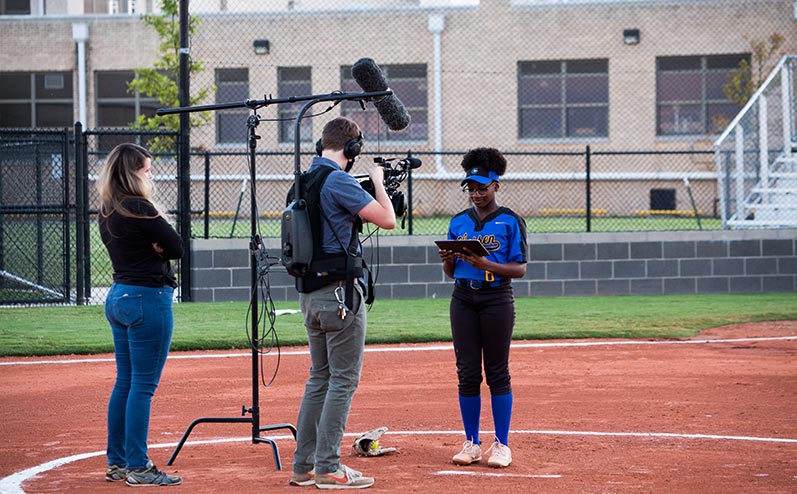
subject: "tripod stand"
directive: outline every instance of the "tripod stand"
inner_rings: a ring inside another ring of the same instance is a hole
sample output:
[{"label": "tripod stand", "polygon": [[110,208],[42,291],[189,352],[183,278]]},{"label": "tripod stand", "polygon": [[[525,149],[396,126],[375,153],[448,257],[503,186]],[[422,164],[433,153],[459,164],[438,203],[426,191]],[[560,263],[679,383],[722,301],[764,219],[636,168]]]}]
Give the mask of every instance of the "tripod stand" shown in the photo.
[{"label": "tripod stand", "polygon": [[[277,470],[281,470],[281,463],[277,445],[273,439],[261,436],[260,432],[282,429],[289,429],[295,438],[296,430],[293,425],[285,423],[260,426],[260,415],[258,377],[259,373],[258,348],[258,270],[256,254],[260,245],[257,232],[257,223],[255,154],[256,144],[258,137],[254,132],[260,121],[255,113],[247,119],[250,169],[251,236],[250,245],[251,296],[250,300],[251,308],[252,390],[252,405],[249,409],[243,404],[242,409],[242,417],[234,418],[207,417],[195,419],[186,430],[167,463],[171,466],[194,427],[202,423],[251,423],[252,443],[265,442],[271,444]],[[251,417],[244,417],[248,412]]]},{"label": "tripod stand", "polygon": [[[252,364],[252,397],[253,403],[251,407],[242,406],[242,417],[206,417],[195,419],[187,428],[167,463],[172,465],[194,427],[202,423],[251,423],[252,440],[254,444],[265,442],[271,444],[277,470],[281,470],[281,463],[277,446],[273,439],[260,436],[261,432],[288,428],[296,439],[296,429],[293,425],[285,423],[260,426],[259,390],[258,385],[259,364],[258,359],[258,276],[257,253],[262,247],[257,231],[256,180],[256,145],[259,138],[254,132],[260,120],[254,111],[258,108],[277,103],[294,103],[300,101],[307,101],[296,117],[295,144],[295,186],[298,193],[298,178],[300,174],[300,122],[309,107],[321,101],[333,101],[338,102],[346,100],[364,101],[374,97],[381,97],[393,94],[391,90],[363,93],[344,93],[338,92],[322,95],[298,96],[275,99],[269,99],[175,108],[161,108],[156,111],[157,115],[244,107],[252,109],[253,114],[247,119],[250,174],[250,223],[251,227],[250,252],[250,275],[251,287],[250,300],[252,313],[251,320]],[[248,412],[251,416],[245,417]]]}]

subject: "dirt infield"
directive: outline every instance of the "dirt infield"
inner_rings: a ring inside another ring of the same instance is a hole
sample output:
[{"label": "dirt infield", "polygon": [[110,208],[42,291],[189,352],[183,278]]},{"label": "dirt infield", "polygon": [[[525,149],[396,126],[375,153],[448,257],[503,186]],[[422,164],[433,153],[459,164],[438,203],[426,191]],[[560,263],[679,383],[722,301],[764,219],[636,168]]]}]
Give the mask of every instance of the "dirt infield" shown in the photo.
[{"label": "dirt infield", "polygon": [[[490,469],[484,464],[458,468],[449,461],[464,441],[457,406],[453,352],[449,344],[368,347],[362,381],[354,400],[343,448],[345,463],[378,479],[368,492],[401,493],[499,492],[504,493],[796,493],[797,484],[797,321],[718,327],[690,340],[647,340],[515,342],[510,356],[515,403],[510,440],[514,461],[509,469]],[[0,359],[0,493],[115,494],[136,489],[104,481],[105,408],[115,374],[111,354],[86,357]],[[165,464],[190,421],[200,417],[241,417],[242,406],[252,406],[251,353],[237,352],[172,353],[154,401],[149,454],[162,469],[185,476],[182,486],[144,489],[151,494],[185,494],[315,492],[314,488],[288,486],[294,442],[287,430],[273,431],[284,468],[278,472],[269,444],[253,444],[250,424],[199,424],[171,467]],[[283,348],[276,380],[269,388],[259,387],[262,425],[295,421],[309,361],[305,348]],[[375,458],[350,457],[347,449],[355,434],[382,425],[390,427],[382,445],[400,448],[399,454]],[[489,443],[492,426],[486,385],[483,389],[482,442]],[[272,355],[261,360],[267,379],[278,360]]]}]

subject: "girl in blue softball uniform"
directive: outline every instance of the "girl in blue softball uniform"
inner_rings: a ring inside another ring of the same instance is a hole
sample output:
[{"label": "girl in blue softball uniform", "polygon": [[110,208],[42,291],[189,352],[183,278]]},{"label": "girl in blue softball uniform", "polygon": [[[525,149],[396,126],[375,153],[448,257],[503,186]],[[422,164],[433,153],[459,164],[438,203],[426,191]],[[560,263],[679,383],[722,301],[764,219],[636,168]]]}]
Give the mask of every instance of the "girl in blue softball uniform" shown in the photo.
[{"label": "girl in blue softball uniform", "polygon": [[500,468],[509,466],[512,460],[508,439],[513,399],[509,369],[509,352],[515,317],[514,299],[511,279],[523,277],[526,272],[526,230],[524,220],[510,209],[499,205],[495,199],[500,186],[499,178],[506,171],[506,160],[498,150],[493,148],[477,148],[466,153],[461,164],[467,175],[461,183],[463,192],[469,196],[472,206],[453,217],[449,225],[448,238],[457,240],[478,239],[489,253],[483,257],[469,252],[457,254],[448,250],[439,250],[445,274],[456,281],[450,305],[450,317],[458,380],[459,404],[466,437],[462,450],[452,458],[455,464],[466,465],[480,461],[482,456],[479,432],[481,406],[482,358],[485,378],[490,391],[495,437],[489,451],[488,466]]}]

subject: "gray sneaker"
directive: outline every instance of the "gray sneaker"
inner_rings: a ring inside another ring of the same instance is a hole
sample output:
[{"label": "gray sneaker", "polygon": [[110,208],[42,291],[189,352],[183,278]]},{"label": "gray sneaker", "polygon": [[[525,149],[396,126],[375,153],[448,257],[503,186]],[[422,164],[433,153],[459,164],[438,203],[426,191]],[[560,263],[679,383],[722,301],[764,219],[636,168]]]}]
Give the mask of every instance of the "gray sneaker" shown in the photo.
[{"label": "gray sneaker", "polygon": [[145,469],[134,470],[127,472],[126,485],[131,486],[165,486],[178,485],[182,483],[182,477],[174,475],[170,475],[157,469],[157,467],[150,461]]},{"label": "gray sneaker", "polygon": [[370,477],[364,477],[361,472],[352,469],[344,465],[340,465],[338,471],[316,476],[315,481],[317,489],[354,489],[367,488],[371,486],[375,483],[375,479]]},{"label": "gray sneaker", "polygon": [[105,476],[105,480],[111,482],[125,481],[127,473],[125,467],[116,465],[108,465]]},{"label": "gray sneaker", "polygon": [[289,484],[295,486],[309,486],[315,484],[315,470],[313,469],[306,473],[299,473],[293,472]]}]

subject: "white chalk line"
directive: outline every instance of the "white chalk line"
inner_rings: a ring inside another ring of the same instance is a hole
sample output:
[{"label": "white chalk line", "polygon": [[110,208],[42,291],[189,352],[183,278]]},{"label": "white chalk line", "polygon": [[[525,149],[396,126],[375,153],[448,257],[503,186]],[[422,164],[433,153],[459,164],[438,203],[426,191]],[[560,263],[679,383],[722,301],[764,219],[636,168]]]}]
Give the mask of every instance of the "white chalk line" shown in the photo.
[{"label": "white chalk line", "polygon": [[[797,438],[780,438],[745,436],[643,432],[564,431],[560,430],[512,430],[509,434],[587,436],[625,437],[634,438],[671,438],[709,440],[742,441],[785,443],[797,444]],[[103,450],[89,453],[84,453],[57,459],[29,468],[0,479],[0,494],[26,494],[20,485],[34,476],[73,462],[104,455],[107,453]],[[407,436],[436,435],[463,435],[462,431],[442,430],[435,431],[388,431],[384,435]],[[251,441],[252,437],[239,437],[189,441],[184,442],[184,446],[193,445],[216,444]],[[561,478],[561,475],[503,474],[480,473],[484,476],[497,476],[539,478]],[[475,473],[452,471],[437,471],[434,475],[475,475]],[[148,445],[149,449],[160,448],[171,448],[176,447],[178,443],[169,443]],[[293,435],[284,435],[267,436],[274,440],[294,440]],[[352,437],[359,437],[363,432],[343,434]],[[495,431],[481,431],[487,436]]]},{"label": "white chalk line", "polygon": [[[783,336],[781,337],[757,337],[726,339],[676,340],[630,340],[608,341],[552,342],[540,343],[512,343],[511,349],[608,346],[639,345],[686,345],[701,344],[732,343],[797,340],[797,336]],[[114,362],[114,358],[87,358],[83,359],[60,359],[0,362],[0,366],[70,364],[93,363]],[[365,347],[365,353],[373,353],[413,352],[426,351],[450,351],[454,348],[451,344],[441,345],[386,347]],[[209,354],[195,354],[191,355],[171,354],[166,358],[170,360],[235,358],[252,357],[252,352],[245,353]],[[281,355],[282,356],[309,355],[309,350],[277,351],[273,350],[267,353],[262,353],[264,357]]]},{"label": "white chalk line", "polygon": [[444,475],[457,476],[474,476],[487,477],[532,478],[548,478],[552,479],[561,478],[563,475],[552,475],[554,474],[546,475],[524,474],[498,473],[491,473],[460,470],[443,470],[432,473],[433,475],[446,476]]}]

